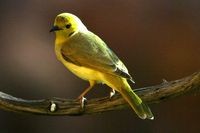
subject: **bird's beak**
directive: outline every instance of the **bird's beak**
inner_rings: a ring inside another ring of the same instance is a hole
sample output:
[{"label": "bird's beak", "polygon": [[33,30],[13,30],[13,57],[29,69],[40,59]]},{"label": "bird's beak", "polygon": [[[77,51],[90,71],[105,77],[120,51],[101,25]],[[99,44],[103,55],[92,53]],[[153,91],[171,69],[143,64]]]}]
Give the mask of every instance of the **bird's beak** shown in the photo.
[{"label": "bird's beak", "polygon": [[50,31],[51,32],[58,31],[59,30],[63,30],[57,26],[53,26]]}]

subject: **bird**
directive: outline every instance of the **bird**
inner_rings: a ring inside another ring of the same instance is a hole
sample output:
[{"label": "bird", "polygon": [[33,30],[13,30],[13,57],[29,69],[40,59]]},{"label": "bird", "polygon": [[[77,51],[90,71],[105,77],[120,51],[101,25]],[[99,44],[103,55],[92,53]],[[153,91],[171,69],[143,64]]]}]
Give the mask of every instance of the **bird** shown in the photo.
[{"label": "bird", "polygon": [[78,98],[83,106],[84,106],[85,95],[93,88],[95,84],[100,83],[105,84],[111,88],[112,88],[111,96],[114,95],[115,91],[119,92],[122,96],[128,103],[138,116],[142,119],[149,119],[153,121],[154,117],[150,109],[132,89],[130,86],[128,81],[134,82],[126,67],[122,61],[118,57],[108,46],[101,38],[89,30],[87,28],[79,18],[75,15],[71,13],[65,13],[65,12],[57,15],[54,21],[53,27],[51,28],[50,32],[55,32],[55,51],[57,59],[68,69],[74,74],[80,78],[84,80],[89,81],[89,87],[82,92]]}]

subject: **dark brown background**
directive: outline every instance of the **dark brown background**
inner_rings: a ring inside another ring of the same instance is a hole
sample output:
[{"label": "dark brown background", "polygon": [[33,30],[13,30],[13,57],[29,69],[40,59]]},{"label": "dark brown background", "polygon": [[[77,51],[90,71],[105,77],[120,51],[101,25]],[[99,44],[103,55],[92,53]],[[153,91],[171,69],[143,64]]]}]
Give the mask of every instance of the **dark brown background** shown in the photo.
[{"label": "dark brown background", "polygon": [[[199,57],[200,51],[200,2],[197,0],[156,0],[152,1],[146,0],[103,0],[86,0],[82,1],[66,0],[54,1],[56,0],[7,0],[5,1],[0,1],[0,67],[0,91],[6,92],[15,96],[27,99],[37,99],[53,97],[76,98],[88,84],[70,73],[56,58],[54,52],[54,34],[50,34],[49,31],[57,14],[64,12],[70,12],[75,14],[80,17],[87,27],[104,39],[107,43],[125,63],[136,82],[135,88],[147,86],[161,83],[163,78],[167,80],[174,80],[188,75],[200,69],[200,61]],[[105,113],[97,115],[92,115],[73,117],[64,116],[60,117],[39,116],[31,115],[17,114],[0,110],[0,133],[74,133],[78,132],[91,133],[113,132],[118,133],[124,132],[167,133],[178,133],[199,132],[200,128],[199,120],[200,118],[200,95],[191,95],[158,104],[150,105],[155,117],[155,121],[140,120],[130,109]],[[109,94],[109,88],[98,84],[93,91],[89,94],[88,98],[105,96]]]}]

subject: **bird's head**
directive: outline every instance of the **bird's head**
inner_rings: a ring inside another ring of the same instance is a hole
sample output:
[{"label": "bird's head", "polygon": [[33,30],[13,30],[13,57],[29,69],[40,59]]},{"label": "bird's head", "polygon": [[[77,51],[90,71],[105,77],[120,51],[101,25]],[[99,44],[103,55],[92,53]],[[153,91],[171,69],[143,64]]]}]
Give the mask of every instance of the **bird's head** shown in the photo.
[{"label": "bird's head", "polygon": [[68,13],[62,13],[58,15],[57,16],[55,19],[54,24],[51,30],[49,31],[51,32],[55,32],[56,34],[56,36],[64,36],[66,38],[70,37],[70,36],[79,31],[85,31],[88,29],[85,26],[78,17],[72,14]]}]

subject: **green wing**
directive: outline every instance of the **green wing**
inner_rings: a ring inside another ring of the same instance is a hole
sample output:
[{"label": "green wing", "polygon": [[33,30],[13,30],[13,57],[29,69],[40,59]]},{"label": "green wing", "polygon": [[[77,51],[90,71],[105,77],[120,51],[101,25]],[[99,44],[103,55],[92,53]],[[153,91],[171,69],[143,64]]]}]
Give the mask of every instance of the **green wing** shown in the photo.
[{"label": "green wing", "polygon": [[129,79],[132,81],[132,79],[128,72],[127,68],[125,66],[119,59],[114,52],[110,49],[108,47],[100,38],[91,32],[83,33],[81,31],[70,38],[70,43],[66,42],[65,46],[64,44],[61,50],[63,58],[67,61],[77,65],[95,69],[99,71],[116,75]]}]

